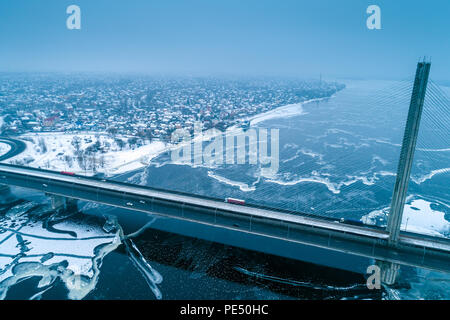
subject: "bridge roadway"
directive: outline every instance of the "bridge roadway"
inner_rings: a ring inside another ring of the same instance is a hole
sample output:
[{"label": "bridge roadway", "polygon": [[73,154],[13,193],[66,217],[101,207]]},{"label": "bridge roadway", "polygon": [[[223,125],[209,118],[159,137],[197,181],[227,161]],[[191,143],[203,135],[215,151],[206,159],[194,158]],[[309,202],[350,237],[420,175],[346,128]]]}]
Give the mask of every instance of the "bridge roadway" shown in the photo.
[{"label": "bridge roadway", "polygon": [[89,177],[64,175],[58,172],[4,164],[0,164],[0,183],[37,190],[48,194],[98,203],[146,213],[234,231],[261,236],[265,238],[310,246],[361,257],[410,266],[446,272],[450,272],[450,239],[438,238],[402,232],[397,246],[388,245],[389,234],[383,229],[379,228],[342,223],[329,219],[258,206],[230,204],[222,200],[163,190]]}]

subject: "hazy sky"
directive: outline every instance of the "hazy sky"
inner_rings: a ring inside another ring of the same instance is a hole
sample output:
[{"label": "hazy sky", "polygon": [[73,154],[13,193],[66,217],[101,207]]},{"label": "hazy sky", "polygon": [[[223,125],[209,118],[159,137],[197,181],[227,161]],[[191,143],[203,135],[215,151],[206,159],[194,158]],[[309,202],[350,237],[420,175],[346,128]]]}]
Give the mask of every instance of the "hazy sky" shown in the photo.
[{"label": "hazy sky", "polygon": [[[401,78],[412,75],[419,56],[432,56],[432,78],[439,80],[450,80],[450,0],[419,1],[415,0],[291,0],[69,0],[0,0],[0,71],[100,71],[181,74],[285,75],[316,78],[321,73],[326,77]],[[381,8],[382,30],[369,30],[366,26],[366,8],[373,3]],[[66,7],[76,3],[81,9],[81,30],[67,30],[66,25]]]}]

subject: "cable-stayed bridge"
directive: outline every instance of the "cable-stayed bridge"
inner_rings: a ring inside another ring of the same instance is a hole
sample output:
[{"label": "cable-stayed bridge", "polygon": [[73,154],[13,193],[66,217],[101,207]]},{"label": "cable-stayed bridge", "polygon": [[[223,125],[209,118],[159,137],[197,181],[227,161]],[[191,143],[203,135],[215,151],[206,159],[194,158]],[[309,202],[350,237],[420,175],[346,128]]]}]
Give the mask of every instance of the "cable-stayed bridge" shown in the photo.
[{"label": "cable-stayed bridge", "polygon": [[[258,247],[258,243],[253,244],[253,249],[264,251],[269,250],[266,246],[271,240],[320,248],[325,252],[337,252],[376,260],[383,268],[383,282],[394,283],[399,264],[441,271],[450,272],[450,239],[433,237],[399,231],[409,183],[422,113],[426,110],[425,98],[427,91],[430,63],[420,62],[418,66],[410,103],[392,199],[387,229],[346,223],[326,216],[317,216],[285,209],[227,203],[222,200],[145,187],[93,178],[75,176],[44,170],[4,164],[0,164],[0,184],[12,185],[41,191],[52,196],[52,202],[56,209],[70,204],[70,199],[90,201],[207,226],[229,232],[229,237],[240,234],[251,234],[268,240]],[[431,85],[432,106],[445,112],[445,104],[440,99],[437,90]],[[438,136],[445,139],[445,131],[436,131]],[[434,145],[423,145],[421,149],[432,149]],[[271,252],[284,256],[285,252]],[[298,259],[304,258],[299,254]],[[248,244],[242,243],[244,247]]]}]

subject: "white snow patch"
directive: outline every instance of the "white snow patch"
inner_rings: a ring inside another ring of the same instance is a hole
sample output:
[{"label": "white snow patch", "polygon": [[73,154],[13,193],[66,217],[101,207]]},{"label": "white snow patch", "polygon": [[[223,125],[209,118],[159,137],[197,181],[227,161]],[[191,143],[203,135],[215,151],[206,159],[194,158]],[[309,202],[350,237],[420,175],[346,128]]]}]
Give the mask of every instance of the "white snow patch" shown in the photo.
[{"label": "white snow patch", "polygon": [[[442,237],[448,237],[450,234],[450,222],[445,219],[445,213],[431,208],[432,202],[420,198],[416,198],[405,205],[402,219],[401,230],[411,232]],[[376,219],[387,220],[389,210],[389,206],[380,210],[373,211],[361,218],[362,222],[369,225],[376,225]]]},{"label": "white snow patch", "polygon": [[0,142],[0,156],[1,156],[5,154],[10,151],[11,148],[9,144],[4,143]]},{"label": "white snow patch", "polygon": [[405,205],[402,222],[401,229],[407,231],[438,236],[447,236],[450,232],[450,222],[445,219],[445,213],[440,211],[434,210],[431,207],[431,202],[421,199],[416,199],[410,204]]},{"label": "white snow patch", "polygon": [[311,99],[300,103],[285,105],[263,113],[250,117],[244,120],[250,121],[250,125],[253,126],[261,122],[273,119],[282,118],[286,118],[303,114],[304,113],[303,106],[308,103],[321,101],[329,98],[314,98],[316,99]]}]

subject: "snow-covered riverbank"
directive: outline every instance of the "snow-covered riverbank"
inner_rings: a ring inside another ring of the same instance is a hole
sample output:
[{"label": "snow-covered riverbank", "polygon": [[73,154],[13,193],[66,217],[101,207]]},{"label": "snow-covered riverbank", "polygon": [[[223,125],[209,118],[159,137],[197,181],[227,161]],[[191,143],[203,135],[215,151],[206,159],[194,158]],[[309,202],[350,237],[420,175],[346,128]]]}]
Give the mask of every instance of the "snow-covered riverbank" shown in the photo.
[{"label": "snow-covered riverbank", "polygon": [[121,136],[112,137],[104,133],[80,133],[78,134],[57,132],[47,133],[27,134],[17,137],[26,143],[27,147],[24,152],[6,161],[8,163],[26,165],[32,167],[60,171],[60,170],[69,171],[85,175],[93,175],[96,173],[103,173],[108,176],[138,169],[148,164],[151,159],[167,149],[166,144],[160,141],[144,142],[130,144],[128,139],[131,137]]}]

